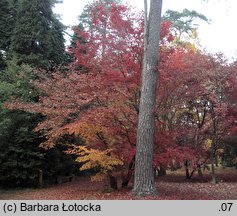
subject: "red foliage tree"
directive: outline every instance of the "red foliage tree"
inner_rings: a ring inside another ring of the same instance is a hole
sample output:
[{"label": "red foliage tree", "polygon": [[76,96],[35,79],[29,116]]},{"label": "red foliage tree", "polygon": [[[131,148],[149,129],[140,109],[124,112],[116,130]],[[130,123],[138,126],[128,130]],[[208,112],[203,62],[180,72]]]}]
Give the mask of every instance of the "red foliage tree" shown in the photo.
[{"label": "red foliage tree", "polygon": [[[38,125],[36,129],[44,132],[48,140],[42,145],[48,148],[53,146],[58,138],[66,133],[78,135],[84,139],[86,147],[81,148],[75,147],[70,153],[77,153],[80,161],[86,164],[83,169],[97,167],[100,171],[99,179],[106,176],[110,179],[111,187],[117,188],[117,176],[121,177],[123,181],[122,185],[127,186],[132,175],[134,167],[137,120],[140,91],[143,48],[143,15],[132,12],[129,7],[113,3],[106,5],[95,3],[88,6],[89,10],[88,14],[89,24],[82,29],[74,27],[77,37],[84,39],[76,41],[76,46],[70,49],[76,60],[68,68],[68,72],[57,72],[50,75],[41,71],[36,72],[39,78],[34,83],[41,93],[37,103],[25,103],[18,101],[9,102],[6,106],[12,109],[21,109],[31,112],[43,113],[45,120]],[[232,82],[234,78],[228,66],[216,58],[191,50],[171,46],[170,42],[174,39],[170,32],[171,22],[163,22],[161,26],[160,59],[160,81],[158,91],[156,114],[156,124],[157,130],[154,163],[154,167],[165,168],[178,168],[188,161],[194,160],[194,165],[205,161],[210,150],[205,148],[206,139],[221,139],[229,124],[225,119],[226,115],[231,110],[237,110],[234,105],[229,106],[225,98],[235,98]],[[214,130],[214,122],[218,117],[218,135]],[[227,119],[233,122],[234,116],[232,111],[232,117]],[[214,146],[218,146],[216,140]]]}]

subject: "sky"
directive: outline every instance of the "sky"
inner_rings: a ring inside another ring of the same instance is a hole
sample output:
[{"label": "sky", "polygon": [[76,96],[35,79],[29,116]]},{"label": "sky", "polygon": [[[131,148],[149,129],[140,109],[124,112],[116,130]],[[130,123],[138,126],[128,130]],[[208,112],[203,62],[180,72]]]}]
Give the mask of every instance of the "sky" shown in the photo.
[{"label": "sky", "polygon": [[[208,52],[223,52],[227,57],[230,61],[237,58],[237,32],[236,28],[237,14],[236,12],[237,8],[237,0],[210,0],[206,1],[202,0],[163,0],[163,6],[162,13],[169,9],[179,11],[181,12],[184,8],[191,10],[195,10],[200,13],[201,13],[211,20],[209,25],[204,22],[200,22],[198,30],[200,39],[201,46]],[[63,0],[63,3],[55,6],[54,12],[61,15],[61,20],[65,25],[70,26],[77,24],[77,19],[88,0]],[[139,10],[143,10],[143,0],[123,0]]]}]

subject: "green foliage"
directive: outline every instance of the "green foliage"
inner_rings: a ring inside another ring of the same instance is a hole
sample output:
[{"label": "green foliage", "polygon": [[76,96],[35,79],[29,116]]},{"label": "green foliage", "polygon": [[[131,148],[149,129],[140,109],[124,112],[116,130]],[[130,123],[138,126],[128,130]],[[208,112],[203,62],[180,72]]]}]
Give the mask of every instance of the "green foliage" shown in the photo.
[{"label": "green foliage", "polygon": [[47,46],[48,48],[46,57],[49,59],[49,63],[53,66],[61,65],[67,63],[67,58],[65,52],[65,48],[64,44],[65,40],[63,34],[65,28],[62,23],[58,20],[56,16],[53,16],[52,18],[52,22],[51,27],[48,34],[47,41],[48,45]]},{"label": "green foliage", "polygon": [[174,39],[175,44],[180,46],[183,47],[190,48],[195,50],[199,45],[198,38],[198,30],[197,32],[198,24],[197,20],[207,22],[209,22],[208,18],[202,14],[201,14],[194,10],[191,11],[187,9],[185,9],[181,12],[171,10],[167,10],[165,14],[162,16],[163,20],[166,20],[172,22],[172,28],[171,28],[174,32],[176,36],[175,41]]},{"label": "green foliage", "polygon": [[202,14],[201,14],[194,10],[191,11],[187,9],[185,9],[181,12],[171,10],[167,10],[165,14],[163,15],[163,19],[166,20],[170,21],[173,23],[173,27],[180,38],[183,33],[192,34],[193,30],[197,28],[198,24],[194,22],[199,19],[203,21],[208,22],[208,21],[207,17]]},{"label": "green foliage", "polygon": [[64,27],[58,20],[55,16],[52,11],[52,7],[56,1],[48,0],[43,1],[39,0],[19,0],[17,7],[17,12],[15,25],[11,37],[10,52],[11,58],[13,57],[17,58],[18,64],[26,63],[36,67],[45,68],[49,69],[56,64],[61,64],[65,57],[64,54],[64,42],[63,33]]},{"label": "green foliage", "polygon": [[42,118],[41,116],[21,111],[11,111],[4,108],[3,103],[12,98],[18,98],[22,101],[34,101],[38,99],[38,95],[31,83],[35,78],[32,67],[48,69],[53,70],[55,66],[61,65],[65,61],[64,46],[64,39],[63,35],[64,27],[53,13],[52,10],[53,5],[60,1],[52,0],[30,0],[0,0],[0,7],[1,12],[0,21],[0,114],[0,146],[1,150],[0,155],[0,183],[4,185],[13,186],[28,186],[37,184],[38,176],[38,169],[43,169],[44,155],[39,147],[38,147],[42,139],[39,135],[33,131],[35,127]]},{"label": "green foliage", "polygon": [[78,35],[78,30],[79,32],[82,31],[83,33],[84,29],[83,24],[81,23],[79,23],[79,25],[74,27],[74,33],[71,38],[71,47],[75,48],[76,46],[77,41],[78,41],[82,44],[86,44],[86,39],[81,36]]},{"label": "green foliage", "polygon": [[32,122],[36,117],[21,111],[10,111],[2,109],[0,113],[0,150],[0,182],[2,185],[13,186],[33,186],[37,185],[38,174],[38,170],[42,165],[42,161],[43,155],[40,151],[38,147],[37,139],[37,135],[32,131]]},{"label": "green foliage", "polygon": [[10,40],[12,32],[14,27],[15,19],[15,15],[14,2],[11,0],[1,0],[0,3],[0,9],[1,13],[0,20],[0,28],[1,26],[0,35],[0,50],[7,52],[9,48],[10,44]]},{"label": "green foliage", "polygon": [[108,10],[109,11],[111,6],[110,5],[111,3],[122,4],[123,0],[101,0],[97,1],[95,0],[85,6],[82,13],[80,14],[79,19],[79,23],[85,27],[91,27],[92,23],[91,21],[91,17],[89,16],[93,15],[91,13],[91,9],[95,4],[102,5],[103,5],[104,9]]},{"label": "green foliage", "polygon": [[10,98],[14,96],[15,97],[21,98],[22,100],[27,101],[32,100],[36,95],[33,89],[33,85],[30,84],[32,79],[34,78],[33,71],[33,70],[29,65],[25,65],[19,66],[17,65],[15,60],[13,60],[8,62],[6,70],[0,71],[0,94],[1,98],[0,105],[4,102]]},{"label": "green foliage", "polygon": [[69,142],[71,144],[80,145],[84,145],[84,143],[81,138],[78,137],[73,135],[67,135],[69,134],[62,136],[56,141],[56,143],[53,148],[47,149],[44,150],[45,154],[42,171],[43,171],[44,182],[47,186],[47,184],[52,184],[57,183],[57,181],[58,177],[63,176],[72,176],[70,175],[75,174],[77,175],[82,173],[78,170],[80,165],[75,161],[77,157],[76,155],[66,153],[70,148]]},{"label": "green foliage", "polygon": [[15,2],[17,1],[11,0],[1,0],[0,3],[0,9],[1,13],[0,18],[0,61],[0,71],[4,69],[6,66],[6,58],[9,50],[11,39],[12,32],[14,28],[16,15],[15,10]]},{"label": "green foliage", "polygon": [[11,111],[4,108],[3,103],[11,97],[19,97],[25,101],[31,100],[35,97],[33,89],[29,83],[32,78],[32,68],[26,65],[19,66],[18,67],[14,61],[9,61],[7,69],[0,72],[0,99],[1,97],[0,106],[0,150],[1,148],[0,157],[0,180],[1,184],[9,186],[22,186],[37,185],[38,174],[38,170],[42,165],[43,155],[38,147],[39,143],[38,135],[33,130],[39,120],[39,116],[30,114],[22,111]]},{"label": "green foliage", "polygon": [[0,51],[0,71],[4,69],[6,66],[6,65],[3,53]]},{"label": "green foliage", "polygon": [[44,177],[45,181],[48,183],[53,184],[51,183],[56,183],[57,177],[62,176],[67,176],[72,175],[75,171],[75,165],[76,167],[75,158],[71,155],[69,155],[64,152],[67,148],[65,145],[58,144],[60,145],[56,145],[52,148],[46,151],[44,165],[43,169]]},{"label": "green foliage", "polygon": [[224,166],[226,166],[230,167],[235,166],[237,169],[237,136],[235,135],[236,136],[231,136],[227,137],[224,141],[224,153],[222,157],[222,162]]}]

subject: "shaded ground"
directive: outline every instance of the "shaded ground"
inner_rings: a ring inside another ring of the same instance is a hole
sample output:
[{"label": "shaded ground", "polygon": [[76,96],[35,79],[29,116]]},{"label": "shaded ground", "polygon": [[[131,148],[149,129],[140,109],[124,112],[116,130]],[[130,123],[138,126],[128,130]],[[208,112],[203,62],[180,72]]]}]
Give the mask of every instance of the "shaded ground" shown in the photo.
[{"label": "shaded ground", "polygon": [[[156,185],[158,193],[155,197],[146,197],[146,199],[171,200],[204,200],[208,199],[215,200],[237,200],[237,169],[220,169],[217,174],[222,181],[218,184],[214,184],[210,183],[210,177],[208,174],[204,174],[204,179],[199,179],[196,175],[192,181],[185,180],[184,176],[184,172],[173,172],[165,176],[157,178]],[[107,199],[111,200],[118,199],[138,199],[131,195],[131,186],[127,189],[122,189],[108,193],[106,190],[106,182],[90,182],[89,177],[78,177],[72,182],[64,183],[60,185],[51,186],[46,188],[38,189],[10,190],[0,190],[0,199],[14,199],[25,200],[29,199],[36,200],[46,200],[50,199],[55,200],[81,200],[85,199],[89,200],[100,199]]]}]

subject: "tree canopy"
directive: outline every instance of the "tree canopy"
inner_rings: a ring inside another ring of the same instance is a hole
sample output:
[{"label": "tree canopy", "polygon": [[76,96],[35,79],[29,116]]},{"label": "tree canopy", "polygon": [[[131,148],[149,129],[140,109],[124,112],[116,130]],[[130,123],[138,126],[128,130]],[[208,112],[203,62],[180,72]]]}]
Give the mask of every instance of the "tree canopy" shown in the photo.
[{"label": "tree canopy", "polygon": [[[1,181],[6,182],[10,179],[13,184],[20,175],[20,184],[27,184],[32,180],[37,181],[36,170],[40,170],[54,183],[58,177],[69,176],[73,173],[89,174],[94,182],[107,180],[112,190],[133,185],[135,195],[149,195],[155,193],[155,174],[161,175],[182,168],[184,177],[188,180],[192,179],[195,172],[202,178],[204,168],[210,166],[212,181],[217,182],[216,166],[221,162],[236,167],[236,112],[236,77],[237,71],[236,62],[230,64],[221,54],[209,54],[205,52],[190,39],[193,32],[197,30],[195,23],[197,18],[208,22],[207,18],[195,11],[184,10],[183,12],[167,11],[163,18],[159,18],[160,25],[156,26],[158,5],[151,8],[150,19],[142,13],[133,11],[130,6],[123,4],[119,1],[95,1],[87,5],[78,20],[78,25],[73,28],[74,32],[71,46],[64,51],[63,26],[52,12],[54,1],[20,0],[15,2],[18,6],[14,27],[2,34],[10,33],[10,40],[1,40],[2,60],[4,64],[0,74],[0,94],[1,100],[0,109],[0,144],[3,150],[0,155],[1,163],[5,165],[0,167]],[[64,65],[64,55],[71,56],[70,63]],[[141,124],[138,128],[139,122],[147,118],[151,121]],[[2,5],[7,16],[9,10]],[[31,163],[27,164],[28,158],[33,158]],[[16,171],[20,169],[24,171],[22,175]],[[149,95],[143,94],[152,88]],[[152,104],[147,112],[147,104]],[[148,78],[149,83],[142,84]],[[148,157],[142,157],[148,152]],[[148,159],[147,166],[143,166]],[[151,95],[153,100],[148,100]],[[143,103],[144,107],[138,105]]]}]

